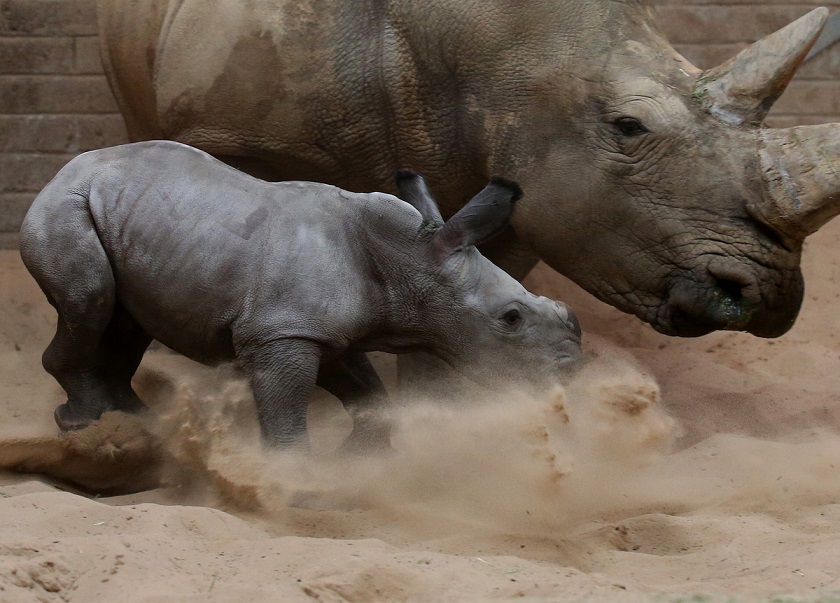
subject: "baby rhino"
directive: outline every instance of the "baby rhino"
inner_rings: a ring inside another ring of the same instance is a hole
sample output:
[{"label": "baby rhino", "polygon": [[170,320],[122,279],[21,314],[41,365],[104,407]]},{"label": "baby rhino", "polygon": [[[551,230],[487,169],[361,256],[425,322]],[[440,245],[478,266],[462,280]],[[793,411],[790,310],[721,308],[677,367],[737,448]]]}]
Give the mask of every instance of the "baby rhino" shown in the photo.
[{"label": "baby rhino", "polygon": [[22,259],[58,313],[57,333],[43,355],[43,364],[69,397],[54,413],[62,430],[83,428],[111,409],[135,413],[145,407],[131,388],[131,378],[153,338],[188,357],[207,364],[232,361],[250,378],[264,442],[278,446],[306,444],[306,409],[313,386],[321,386],[341,400],[355,420],[348,449],[387,444],[388,430],[372,410],[386,399],[383,386],[364,352],[429,351],[477,383],[490,386],[494,380],[537,383],[553,378],[580,359],[580,328],[567,306],[532,294],[479,253],[474,246],[504,228],[520,190],[501,179],[493,181],[445,224],[420,175],[405,171],[397,175],[404,201],[384,193],[354,194],[328,185],[305,182],[271,183],[252,178],[191,147],[173,142],[154,140],[85,153],[67,164],[36,198],[20,231]]}]

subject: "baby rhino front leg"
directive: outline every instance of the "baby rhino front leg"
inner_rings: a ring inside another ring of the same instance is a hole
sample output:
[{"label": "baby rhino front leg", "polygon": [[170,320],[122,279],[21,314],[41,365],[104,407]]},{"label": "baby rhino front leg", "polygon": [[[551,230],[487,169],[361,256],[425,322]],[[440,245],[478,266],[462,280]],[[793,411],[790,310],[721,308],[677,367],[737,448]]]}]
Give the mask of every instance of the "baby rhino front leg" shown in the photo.
[{"label": "baby rhino front leg", "polygon": [[353,420],[353,429],[343,447],[343,452],[356,453],[369,453],[388,449],[390,444],[390,422],[386,414],[388,406],[388,395],[381,380],[364,352],[349,350],[343,354],[322,364],[318,377],[317,385],[323,388],[340,400]]},{"label": "baby rhino front leg", "polygon": [[322,363],[322,351],[319,345],[309,340],[297,339],[280,339],[251,347],[239,356],[243,366],[250,375],[263,442],[272,447],[308,447],[306,413],[312,390],[316,384],[338,397],[354,420],[354,428],[343,448],[345,452],[369,452],[389,447],[390,424],[381,414],[387,405],[387,395],[384,386],[364,353],[350,351]]},{"label": "baby rhino front leg", "polygon": [[307,447],[306,413],[311,393],[316,383],[321,355],[319,344],[303,339],[280,339],[248,346],[238,354],[240,363],[250,378],[256,405],[263,443],[273,447]]}]

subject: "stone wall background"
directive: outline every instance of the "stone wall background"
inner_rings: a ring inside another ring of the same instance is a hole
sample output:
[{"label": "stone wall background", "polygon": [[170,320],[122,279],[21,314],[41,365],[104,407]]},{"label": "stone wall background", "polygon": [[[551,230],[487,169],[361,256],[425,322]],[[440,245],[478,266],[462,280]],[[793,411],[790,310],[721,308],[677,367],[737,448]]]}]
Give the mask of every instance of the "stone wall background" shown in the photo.
[{"label": "stone wall background", "polygon": [[[0,248],[16,247],[16,233],[26,211],[37,193],[67,161],[82,151],[126,142],[125,130],[102,71],[98,51],[94,0],[0,0]],[[818,6],[828,6],[834,11],[840,9],[840,0],[817,2],[787,2],[780,0],[653,0],[666,35],[688,59],[703,68],[718,64],[749,44]],[[774,108],[771,124],[777,126],[840,121],[840,42],[806,65]]]},{"label": "stone wall background", "polygon": [[99,55],[94,0],[0,0],[0,247],[16,246],[16,233],[29,205],[39,191],[67,161],[82,151],[126,142],[125,129],[102,71]]}]

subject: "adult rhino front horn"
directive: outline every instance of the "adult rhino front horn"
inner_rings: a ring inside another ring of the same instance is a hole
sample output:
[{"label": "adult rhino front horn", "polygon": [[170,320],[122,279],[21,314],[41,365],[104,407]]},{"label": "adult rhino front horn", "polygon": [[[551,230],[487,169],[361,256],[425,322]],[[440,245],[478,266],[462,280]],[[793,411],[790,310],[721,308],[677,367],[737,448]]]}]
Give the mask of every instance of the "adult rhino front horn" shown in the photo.
[{"label": "adult rhino front horn", "polygon": [[[796,241],[800,241],[840,213],[840,124],[821,125],[762,131],[759,135],[759,151],[764,180],[767,186],[767,197],[751,203],[751,208],[765,222]],[[827,9],[821,8],[813,11],[804,17],[746,49],[724,65],[710,71],[700,78],[699,93],[707,98],[710,112],[733,124],[759,125],[787,85],[817,39],[828,15]]]},{"label": "adult rhino front horn", "polygon": [[719,329],[745,330],[767,338],[785,333],[795,321],[803,294],[800,260],[803,239],[838,212],[840,127],[836,124],[776,130],[762,127],[765,114],[784,89],[819,34],[828,13],[821,8],[750,47],[725,64],[703,73],[678,54],[657,30],[650,7],[638,0],[541,0],[465,2],[457,0],[385,0],[374,4],[355,0],[219,0],[211,5],[200,0],[99,0],[103,62],[132,139],[170,138],[197,146],[253,174],[272,179],[321,180],[352,190],[393,190],[391,175],[398,166],[411,166],[425,174],[446,216],[452,215],[495,174],[519,182],[524,192],[507,231],[485,251],[512,274],[522,277],[540,258],[603,300],[645,320],[666,334],[693,336]]}]

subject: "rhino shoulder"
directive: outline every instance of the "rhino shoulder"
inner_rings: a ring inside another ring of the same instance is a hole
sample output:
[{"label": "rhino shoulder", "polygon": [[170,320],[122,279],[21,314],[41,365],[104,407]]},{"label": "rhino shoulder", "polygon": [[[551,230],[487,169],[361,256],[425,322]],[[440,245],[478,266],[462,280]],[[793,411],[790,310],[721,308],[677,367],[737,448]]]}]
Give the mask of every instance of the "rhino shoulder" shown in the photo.
[{"label": "rhino shoulder", "polygon": [[395,232],[400,231],[406,234],[415,234],[422,226],[422,216],[416,208],[394,195],[382,192],[375,192],[362,195],[354,195],[353,201],[357,206],[357,210],[361,218],[373,227]]}]

